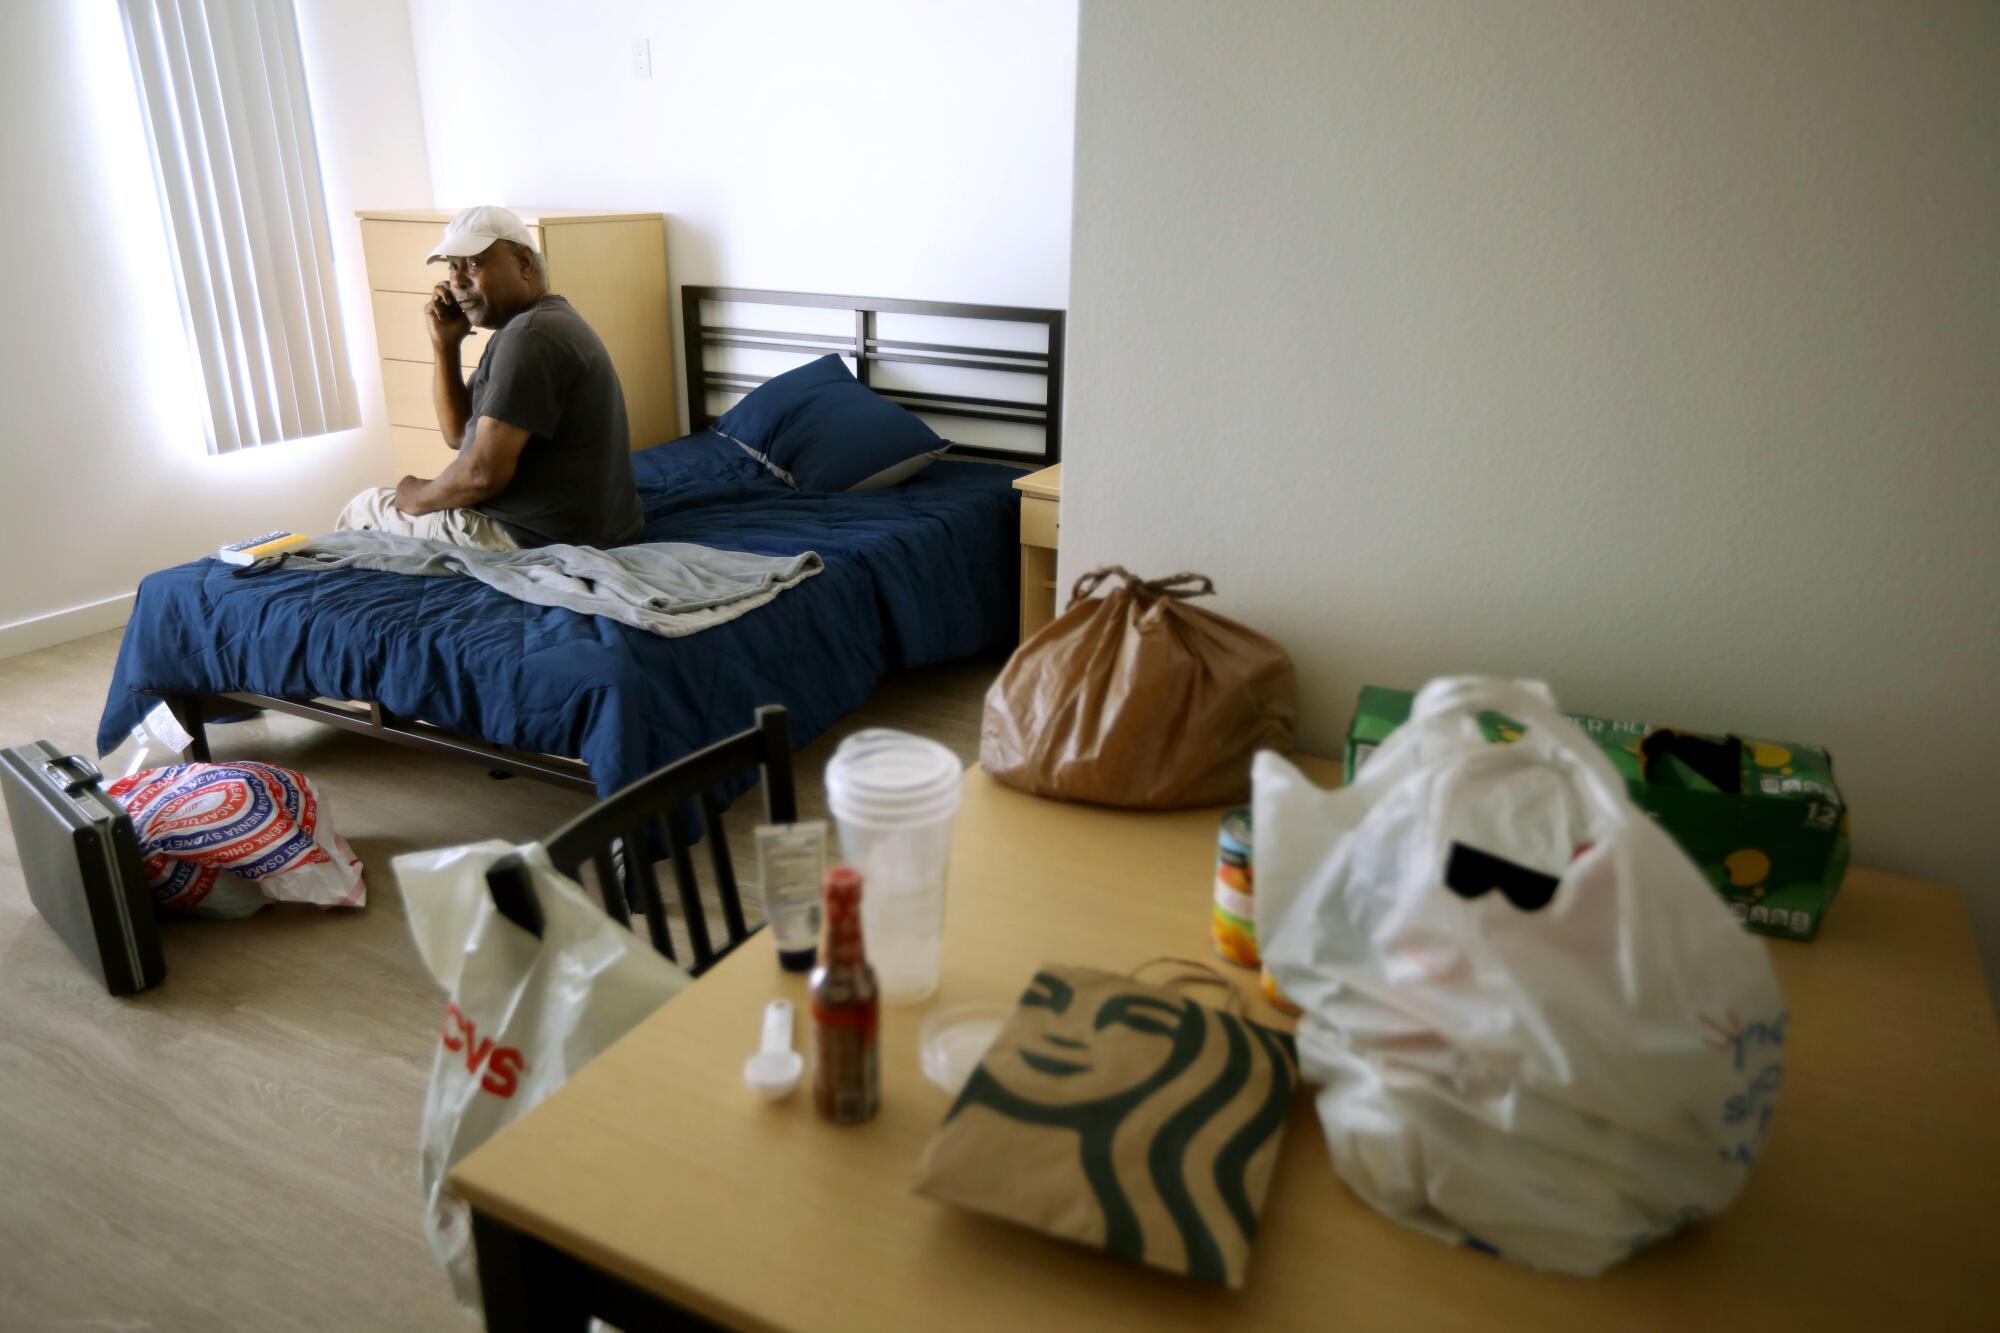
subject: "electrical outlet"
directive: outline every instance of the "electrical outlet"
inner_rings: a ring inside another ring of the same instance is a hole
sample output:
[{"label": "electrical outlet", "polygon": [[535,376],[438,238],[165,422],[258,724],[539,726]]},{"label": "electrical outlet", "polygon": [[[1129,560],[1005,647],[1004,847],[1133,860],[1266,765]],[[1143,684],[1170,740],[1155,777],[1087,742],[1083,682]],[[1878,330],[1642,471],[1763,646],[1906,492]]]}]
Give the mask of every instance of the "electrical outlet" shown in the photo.
[{"label": "electrical outlet", "polygon": [[630,44],[631,70],[633,79],[650,79],[652,70],[650,52],[650,41],[646,38],[633,38]]}]

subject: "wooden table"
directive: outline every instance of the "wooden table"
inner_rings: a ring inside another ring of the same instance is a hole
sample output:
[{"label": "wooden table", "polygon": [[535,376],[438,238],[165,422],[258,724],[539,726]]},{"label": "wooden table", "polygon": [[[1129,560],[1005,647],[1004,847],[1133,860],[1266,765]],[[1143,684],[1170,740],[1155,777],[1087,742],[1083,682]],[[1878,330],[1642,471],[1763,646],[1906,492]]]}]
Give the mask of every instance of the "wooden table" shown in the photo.
[{"label": "wooden table", "polygon": [[[1785,1087],[1771,1143],[1733,1209],[1591,1281],[1539,1274],[1399,1228],[1357,1200],[1336,1177],[1309,1098],[1301,1096],[1289,1126],[1245,1290],[1234,1293],[1146,1269],[915,1196],[908,1183],[921,1148],[949,1104],[918,1070],[915,1029],[930,1006],[883,1011],[883,1114],[865,1127],[839,1129],[816,1120],[804,1090],[779,1105],[761,1105],[739,1079],[768,998],[805,999],[803,982],[777,969],[765,931],[460,1165],[451,1183],[479,1211],[492,1328],[551,1327],[576,1299],[632,1331],[658,1318],[652,1298],[733,1326],[812,1329],[1078,1329],[1672,1328],[1991,1327],[2000,1288],[1994,1209],[2000,1198],[2000,1046],[1962,902],[1951,889],[1857,869],[1814,943],[1770,943],[1792,1009]],[[1159,954],[1205,958],[1217,813],[1139,815],[1045,802],[1004,789],[977,770],[969,773],[953,851],[942,1002],[1012,999],[1044,960],[1127,969]]]}]

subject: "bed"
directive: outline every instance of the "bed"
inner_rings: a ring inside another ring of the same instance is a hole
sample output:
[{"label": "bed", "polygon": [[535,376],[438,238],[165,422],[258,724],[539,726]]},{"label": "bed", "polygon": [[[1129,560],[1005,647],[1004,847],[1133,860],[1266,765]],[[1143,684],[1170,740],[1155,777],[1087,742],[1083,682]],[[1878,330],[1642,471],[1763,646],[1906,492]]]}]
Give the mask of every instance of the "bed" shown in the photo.
[{"label": "bed", "polygon": [[[1016,476],[1058,456],[1062,312],[713,288],[686,288],[683,320],[694,434],[632,455],[650,541],[681,541],[774,555],[818,551],[824,571],[737,619],[683,638],[662,638],[598,617],[519,602],[472,579],[282,569],[242,579],[211,558],[160,571],[142,581],[98,730],[100,753],[115,747],[156,703],[165,698],[204,747],[202,720],[254,707],[279,709],[396,742],[465,755],[491,767],[609,794],[664,764],[743,728],[757,705],[783,704],[800,747],[859,705],[889,671],[995,653],[1012,642],[1018,598]],[[956,441],[967,423],[991,423],[998,442],[961,446],[902,485],[865,493],[799,494],[711,430],[715,407],[793,360],[834,350],[852,357],[862,381],[918,412]],[[805,311],[805,327],[771,328],[773,310]],[[886,336],[922,331],[915,320],[959,335]],[[964,329],[1017,329],[967,342]],[[1039,452],[1021,447],[1024,430],[1041,434]],[[755,328],[739,322],[743,310],[762,315]]]}]

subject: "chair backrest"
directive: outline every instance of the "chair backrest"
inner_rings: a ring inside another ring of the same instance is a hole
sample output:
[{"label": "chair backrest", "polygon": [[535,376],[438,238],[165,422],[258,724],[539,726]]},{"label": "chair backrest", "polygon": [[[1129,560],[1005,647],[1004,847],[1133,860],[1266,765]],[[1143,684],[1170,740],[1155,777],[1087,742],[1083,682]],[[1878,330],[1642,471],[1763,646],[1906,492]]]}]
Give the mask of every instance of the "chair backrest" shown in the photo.
[{"label": "chair backrest", "polygon": [[[584,864],[593,864],[606,910],[629,929],[632,903],[642,909],[654,947],[678,962],[654,865],[658,849],[664,847],[671,860],[677,893],[692,953],[687,970],[698,975],[749,937],[722,820],[722,807],[713,794],[716,785],[753,767],[761,769],[766,823],[789,823],[797,820],[788,717],[782,706],[758,708],[753,727],[652,773],[591,807],[544,839],[544,847],[555,868],[578,880]],[[488,870],[488,886],[500,913],[539,936],[542,922],[538,900],[520,857],[510,854]],[[717,947],[713,941],[691,854],[689,802],[695,802],[708,848],[727,941]]]}]

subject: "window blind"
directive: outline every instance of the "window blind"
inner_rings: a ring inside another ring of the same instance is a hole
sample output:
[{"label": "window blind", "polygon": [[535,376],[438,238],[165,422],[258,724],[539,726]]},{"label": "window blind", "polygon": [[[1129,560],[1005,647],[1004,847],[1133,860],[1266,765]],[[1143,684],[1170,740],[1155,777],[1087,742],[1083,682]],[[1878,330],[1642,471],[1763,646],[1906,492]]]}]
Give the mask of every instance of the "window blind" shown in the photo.
[{"label": "window blind", "polygon": [[339,316],[328,223],[296,20],[290,0],[119,0],[173,259],[187,335],[204,382],[203,404],[211,453],[353,428],[359,418]]}]

